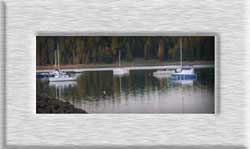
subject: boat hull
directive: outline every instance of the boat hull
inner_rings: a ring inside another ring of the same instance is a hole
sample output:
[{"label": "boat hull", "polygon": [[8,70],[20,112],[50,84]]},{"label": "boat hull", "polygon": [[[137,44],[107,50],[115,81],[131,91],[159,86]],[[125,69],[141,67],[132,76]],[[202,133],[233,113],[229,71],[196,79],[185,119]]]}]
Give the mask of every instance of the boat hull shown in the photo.
[{"label": "boat hull", "polygon": [[170,77],[173,72],[174,71],[166,70],[159,70],[155,72],[154,71],[153,76],[158,77],[158,76],[161,77],[165,77],[163,76],[167,77]]},{"label": "boat hull", "polygon": [[129,70],[124,68],[117,68],[113,70],[113,75],[119,75],[117,76],[124,75],[128,75],[129,74]]},{"label": "boat hull", "polygon": [[50,75],[48,74],[38,74],[40,73],[36,74],[36,78],[38,79],[42,79],[50,77]]},{"label": "boat hull", "polygon": [[74,77],[61,78],[59,77],[57,78],[52,77],[48,78],[48,81],[51,82],[57,82],[70,81],[74,81],[78,80]]},{"label": "boat hull", "polygon": [[176,80],[196,80],[197,78],[196,74],[172,74],[170,78],[170,79],[175,81]]}]

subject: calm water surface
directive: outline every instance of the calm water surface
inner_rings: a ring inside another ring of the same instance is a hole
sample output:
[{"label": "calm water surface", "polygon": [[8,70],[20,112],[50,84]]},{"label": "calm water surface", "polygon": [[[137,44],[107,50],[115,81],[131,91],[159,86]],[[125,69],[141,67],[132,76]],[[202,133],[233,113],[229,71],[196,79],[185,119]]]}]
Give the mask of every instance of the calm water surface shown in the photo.
[{"label": "calm water surface", "polygon": [[67,101],[74,105],[75,107],[80,108],[90,113],[214,113],[214,69],[196,69],[197,76],[197,80],[192,83],[190,82],[173,82],[165,78],[157,78],[152,75],[155,70],[140,70],[130,71],[129,76],[114,76],[112,71],[106,71],[86,72],[79,74],[77,81],[71,82],[60,82],[50,83],[37,80],[37,93],[58,98],[63,101]]}]

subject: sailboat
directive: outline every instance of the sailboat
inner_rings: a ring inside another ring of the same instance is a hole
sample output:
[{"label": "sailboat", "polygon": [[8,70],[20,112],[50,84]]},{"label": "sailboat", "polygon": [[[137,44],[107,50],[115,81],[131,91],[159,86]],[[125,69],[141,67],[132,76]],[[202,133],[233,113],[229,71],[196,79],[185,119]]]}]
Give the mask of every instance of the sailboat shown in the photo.
[{"label": "sailboat", "polygon": [[121,60],[121,53],[119,49],[119,68],[114,68],[113,71],[113,75],[125,75],[129,74],[129,69],[120,67],[121,65],[120,58]]},{"label": "sailboat", "polygon": [[158,70],[154,72],[153,71],[153,76],[159,78],[166,78],[170,77],[173,72],[173,70],[167,69],[163,70]]},{"label": "sailboat", "polygon": [[173,70],[171,69],[160,69],[162,70],[158,70],[154,72],[153,71],[153,76],[157,78],[169,78],[173,72]]},{"label": "sailboat", "polygon": [[171,75],[171,80],[177,81],[180,80],[180,81],[185,80],[196,80],[197,77],[194,70],[193,66],[183,66],[182,61],[182,40],[180,40],[180,68],[177,68]]},{"label": "sailboat", "polygon": [[48,73],[51,75],[48,77],[48,81],[51,82],[55,82],[70,81],[74,81],[78,78],[70,76],[64,72],[60,70],[59,57],[59,47],[57,43],[57,54],[56,53],[55,56],[55,67],[56,65],[56,55],[57,55],[57,69],[54,70]]}]

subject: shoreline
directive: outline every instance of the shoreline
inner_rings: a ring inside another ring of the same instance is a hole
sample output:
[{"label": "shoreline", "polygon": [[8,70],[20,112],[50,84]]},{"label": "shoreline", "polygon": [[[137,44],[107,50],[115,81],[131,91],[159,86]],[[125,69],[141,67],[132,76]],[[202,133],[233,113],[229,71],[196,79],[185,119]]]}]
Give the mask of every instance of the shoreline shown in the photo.
[{"label": "shoreline", "polygon": [[[118,67],[120,66],[116,63],[112,64],[72,64],[60,65],[60,68],[63,69],[76,69],[93,68],[105,68],[114,67]],[[131,63],[122,63],[122,66],[119,67],[132,67],[149,66],[171,66],[178,65],[181,63],[179,62],[166,62],[148,63],[135,63],[129,62]],[[214,61],[185,61],[184,60],[183,65],[214,65]],[[45,65],[43,66],[36,66],[36,70],[41,70],[54,69],[58,68],[54,65]]]}]

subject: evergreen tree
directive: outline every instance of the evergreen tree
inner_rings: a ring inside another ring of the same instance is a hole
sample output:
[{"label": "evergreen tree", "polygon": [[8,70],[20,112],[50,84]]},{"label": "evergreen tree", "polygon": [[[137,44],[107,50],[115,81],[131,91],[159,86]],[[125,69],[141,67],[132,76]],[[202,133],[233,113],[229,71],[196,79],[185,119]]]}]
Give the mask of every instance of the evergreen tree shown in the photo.
[{"label": "evergreen tree", "polygon": [[159,41],[158,53],[158,57],[160,61],[163,61],[164,60],[165,50],[164,42],[162,38],[160,38]]}]

